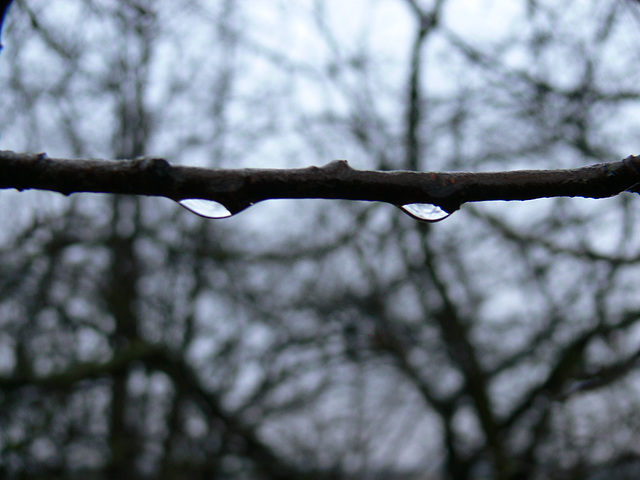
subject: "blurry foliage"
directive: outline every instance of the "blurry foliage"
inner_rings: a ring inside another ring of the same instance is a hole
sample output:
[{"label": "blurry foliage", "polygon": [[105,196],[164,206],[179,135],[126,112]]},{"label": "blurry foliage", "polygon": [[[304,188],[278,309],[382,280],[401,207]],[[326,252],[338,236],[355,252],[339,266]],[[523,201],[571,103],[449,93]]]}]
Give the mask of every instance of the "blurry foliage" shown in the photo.
[{"label": "blurry foliage", "polygon": [[[161,199],[77,195],[69,199],[41,192],[4,192],[0,201],[0,477],[12,478],[462,479],[637,478],[640,452],[638,345],[640,250],[637,200],[629,195],[598,201],[571,199],[542,200],[523,204],[469,206],[436,226],[420,224],[385,206],[323,201],[285,201],[256,206],[230,221],[204,221]],[[61,156],[128,158],[151,153],[175,162],[216,167],[299,167],[345,157],[356,167],[384,169],[468,169],[555,168],[619,159],[633,153],[638,126],[640,32],[630,6],[620,1],[510,2],[330,0],[268,1],[16,0],[6,27],[0,73],[2,148]]]}]

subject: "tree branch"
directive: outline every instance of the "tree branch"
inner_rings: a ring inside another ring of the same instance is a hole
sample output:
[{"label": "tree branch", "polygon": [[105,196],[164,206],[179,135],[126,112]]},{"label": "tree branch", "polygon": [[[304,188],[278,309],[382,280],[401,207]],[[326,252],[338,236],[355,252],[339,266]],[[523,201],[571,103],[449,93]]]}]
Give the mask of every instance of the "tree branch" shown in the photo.
[{"label": "tree branch", "polygon": [[67,370],[50,374],[46,376],[10,377],[0,377],[0,390],[8,392],[27,387],[35,387],[56,390],[65,390],[80,382],[90,380],[124,371],[134,362],[149,361],[161,353],[161,349],[141,341],[135,341],[123,350],[115,352],[112,359],[104,362],[75,363]]},{"label": "tree branch", "polygon": [[179,201],[185,199],[208,199],[221,204],[234,214],[258,202],[270,199],[297,198],[339,199],[384,202],[399,206],[418,203],[436,205],[449,214],[467,202],[524,200],[559,196],[605,198],[627,191],[640,193],[640,156],[630,156],[619,162],[602,163],[575,169],[506,171],[502,172],[423,172],[401,171],[367,171],[352,169],[345,160],[336,160],[322,167],[311,166],[299,169],[210,169],[172,165],[162,158],[143,157],[127,161],[50,159],[44,154],[34,154],[0,151],[0,188],[51,190],[66,195],[78,192],[87,192],[159,196]]}]

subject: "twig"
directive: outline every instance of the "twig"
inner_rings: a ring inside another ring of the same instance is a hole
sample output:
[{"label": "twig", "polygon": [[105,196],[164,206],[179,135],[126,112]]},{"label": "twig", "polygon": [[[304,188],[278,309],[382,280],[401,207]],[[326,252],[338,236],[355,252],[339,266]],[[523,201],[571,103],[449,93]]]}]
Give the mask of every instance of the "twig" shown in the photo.
[{"label": "twig", "polygon": [[477,173],[461,172],[364,171],[351,168],[345,160],[337,160],[319,168],[314,166],[298,169],[210,169],[172,165],[162,158],[144,157],[126,161],[50,159],[44,154],[17,153],[10,151],[0,151],[0,188],[35,189],[55,191],[67,195],[77,192],[86,192],[162,196],[178,201],[185,199],[206,199],[218,202],[234,214],[258,202],[270,199],[297,198],[339,199],[384,202],[400,206],[410,204],[433,204],[450,214],[466,202],[526,200],[557,196],[605,198],[627,191],[640,192],[640,156],[630,156],[621,161],[597,164],[580,168],[551,170],[527,170]]}]

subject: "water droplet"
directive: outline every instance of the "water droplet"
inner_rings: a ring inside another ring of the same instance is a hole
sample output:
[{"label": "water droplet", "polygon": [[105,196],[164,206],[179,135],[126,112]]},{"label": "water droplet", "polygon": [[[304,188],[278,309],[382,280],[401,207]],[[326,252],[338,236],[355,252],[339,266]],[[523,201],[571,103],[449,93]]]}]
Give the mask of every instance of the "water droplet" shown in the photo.
[{"label": "water droplet", "polygon": [[400,207],[403,211],[412,217],[419,220],[429,222],[436,222],[444,219],[450,216],[451,214],[440,207],[436,205],[425,203],[414,203],[410,204],[407,204]]},{"label": "water droplet", "polygon": [[203,217],[215,219],[220,219],[230,217],[233,215],[225,206],[218,202],[204,199],[181,199],[178,203],[191,212]]}]

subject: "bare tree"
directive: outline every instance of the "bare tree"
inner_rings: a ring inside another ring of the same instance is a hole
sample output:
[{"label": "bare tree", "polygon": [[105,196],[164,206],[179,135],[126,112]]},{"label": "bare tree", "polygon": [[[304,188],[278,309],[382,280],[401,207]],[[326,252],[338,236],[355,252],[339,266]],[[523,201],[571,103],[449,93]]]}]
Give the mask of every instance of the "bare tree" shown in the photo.
[{"label": "bare tree", "polygon": [[[374,203],[285,201],[254,205],[232,221],[201,220],[167,202],[142,197],[82,195],[65,198],[44,192],[2,192],[0,279],[0,471],[12,477],[155,478],[586,478],[637,470],[637,278],[640,251],[633,197],[627,194],[600,201],[560,198],[513,204],[471,204],[437,225],[416,222]],[[325,174],[394,177],[388,170],[456,170],[571,169],[628,156],[636,126],[632,113],[640,96],[634,77],[638,55],[627,48],[633,18],[623,3],[487,2],[483,11],[469,12],[469,2],[443,1],[345,2],[155,2],[123,1],[51,2],[15,1],[2,60],[3,143],[15,151],[47,151],[53,157],[144,159],[84,165],[63,192],[79,191],[78,181],[106,181],[127,193],[162,194],[161,172],[212,179],[220,170],[191,170],[179,164],[224,168],[222,179],[263,173],[237,171],[246,166],[289,169],[346,157],[357,171],[340,164],[314,170],[307,188]],[[2,186],[50,188],[57,161],[5,153]],[[635,187],[635,159],[575,172],[573,179],[592,172],[605,197]],[[232,213],[258,200],[250,190],[216,198]],[[479,177],[441,173],[468,189],[444,210],[458,209]],[[382,197],[380,183],[368,199],[345,193],[338,198],[437,202],[435,197]],[[168,190],[170,199],[185,199],[184,191]],[[170,158],[173,167],[152,158]]]}]

